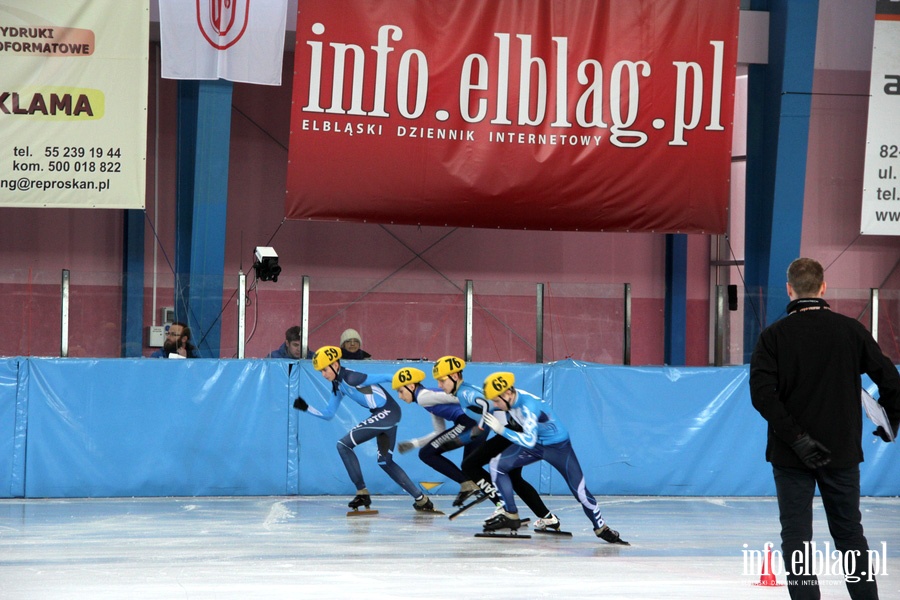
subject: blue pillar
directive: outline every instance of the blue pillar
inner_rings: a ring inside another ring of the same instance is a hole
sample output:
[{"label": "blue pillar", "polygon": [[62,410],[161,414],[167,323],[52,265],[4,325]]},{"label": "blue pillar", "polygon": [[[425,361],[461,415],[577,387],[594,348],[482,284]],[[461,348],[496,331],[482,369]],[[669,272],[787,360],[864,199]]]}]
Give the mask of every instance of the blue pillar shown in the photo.
[{"label": "blue pillar", "polygon": [[788,300],[784,288],[786,268],[800,251],[811,101],[818,16],[818,0],[756,0],[750,3],[753,10],[768,10],[770,14],[769,63],[749,66],[746,214],[745,278],[748,296],[744,316],[744,360],[748,362],[761,329],[781,317]]},{"label": "blue pillar", "polygon": [[687,293],[687,236],[683,234],[666,234],[666,261],[665,278],[666,282],[665,299],[665,337],[664,362],[668,365],[684,365],[686,361],[686,345],[687,313],[686,299]]},{"label": "blue pillar", "polygon": [[175,303],[176,320],[186,322],[193,332],[193,340],[203,357],[219,358],[220,349],[222,301],[231,113],[232,83],[224,80],[210,81],[180,81],[178,85],[178,138],[175,266],[176,270]]},{"label": "blue pillar", "polygon": [[144,274],[144,238],[145,226],[144,210],[124,210],[122,308],[121,349],[120,353],[122,357],[142,357],[143,342]]}]

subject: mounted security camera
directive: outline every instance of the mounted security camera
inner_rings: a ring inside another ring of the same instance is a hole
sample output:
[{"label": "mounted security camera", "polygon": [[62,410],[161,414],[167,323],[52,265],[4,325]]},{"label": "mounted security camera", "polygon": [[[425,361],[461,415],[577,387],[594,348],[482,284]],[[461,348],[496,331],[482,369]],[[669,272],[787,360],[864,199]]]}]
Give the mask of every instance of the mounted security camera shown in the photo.
[{"label": "mounted security camera", "polygon": [[256,273],[257,278],[262,281],[270,281],[277,282],[278,277],[282,270],[278,263],[278,256],[273,247],[256,247],[254,256],[255,260],[253,267]]}]

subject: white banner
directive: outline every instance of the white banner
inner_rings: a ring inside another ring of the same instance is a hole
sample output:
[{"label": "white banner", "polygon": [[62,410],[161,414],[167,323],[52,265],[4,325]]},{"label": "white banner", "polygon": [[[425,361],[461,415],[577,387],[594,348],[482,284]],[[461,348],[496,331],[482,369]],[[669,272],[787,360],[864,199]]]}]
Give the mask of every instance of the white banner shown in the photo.
[{"label": "white banner", "polygon": [[[900,187],[897,182],[900,172],[900,119],[897,114],[900,103],[900,13],[900,4],[893,3],[896,8],[891,11],[889,3],[879,2],[875,25],[871,78],[861,222],[861,233],[872,235],[900,235]],[[889,11],[896,14],[884,14]]]},{"label": "white banner", "polygon": [[54,0],[0,0],[0,207],[109,208],[143,209],[145,204],[146,145],[149,42],[149,0],[84,0],[77,2]]},{"label": "white banner", "polygon": [[281,85],[281,79],[287,7],[287,0],[159,0],[162,61],[162,77],[172,79],[225,80],[270,85]]}]

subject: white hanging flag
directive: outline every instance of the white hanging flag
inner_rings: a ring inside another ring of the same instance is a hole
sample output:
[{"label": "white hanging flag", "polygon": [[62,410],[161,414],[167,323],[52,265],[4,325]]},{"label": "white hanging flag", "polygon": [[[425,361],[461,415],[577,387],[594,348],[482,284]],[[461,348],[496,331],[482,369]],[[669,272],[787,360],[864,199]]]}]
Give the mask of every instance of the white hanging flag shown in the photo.
[{"label": "white hanging flag", "polygon": [[162,53],[162,77],[173,79],[224,79],[232,81],[270,85],[281,85],[281,79],[287,7],[287,0],[159,0],[161,49]]}]

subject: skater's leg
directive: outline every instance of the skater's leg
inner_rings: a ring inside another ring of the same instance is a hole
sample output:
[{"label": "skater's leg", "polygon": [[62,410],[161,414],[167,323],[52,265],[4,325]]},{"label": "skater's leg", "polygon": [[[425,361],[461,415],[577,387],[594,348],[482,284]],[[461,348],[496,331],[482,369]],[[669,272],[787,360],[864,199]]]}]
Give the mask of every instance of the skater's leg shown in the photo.
[{"label": "skater's leg", "polygon": [[377,437],[378,452],[377,459],[378,464],[389,476],[394,481],[415,499],[418,500],[423,497],[423,493],[419,489],[412,481],[403,469],[393,461],[392,452],[396,437],[396,425],[387,431],[381,432]]},{"label": "skater's leg", "polygon": [[498,488],[504,504],[504,508],[500,509],[490,518],[485,521],[484,527],[486,531],[509,528],[518,529],[521,522],[515,502],[513,490],[513,484],[509,474],[513,471],[520,470],[523,465],[533,462],[539,459],[531,454],[529,449],[511,444],[499,457],[491,461],[492,473],[494,481]]},{"label": "skater's leg", "polygon": [[581,503],[583,511],[592,523],[596,536],[611,544],[631,545],[620,537],[619,532],[610,528],[605,522],[601,515],[599,506],[586,486],[582,470],[569,440],[558,444],[543,446],[543,459],[549,463],[565,478],[566,482],[575,498]]},{"label": "skater's leg", "polygon": [[546,518],[551,514],[548,508],[535,488],[522,477],[522,467],[511,469],[509,474],[515,494],[518,495],[534,514],[537,518]]},{"label": "skater's leg", "polygon": [[512,471],[521,471],[519,464],[524,448],[518,446],[512,445],[502,453],[497,461],[492,463],[492,474],[494,482],[504,503],[506,512],[517,514],[518,510],[515,502],[513,482],[510,475]]},{"label": "skater's leg", "polygon": [[368,419],[358,424],[337,442],[337,449],[351,480],[358,491],[366,488],[359,461],[354,451],[355,447],[372,439],[379,435],[382,431],[382,427],[376,427],[373,422],[383,423],[386,417],[390,416],[389,412],[377,415],[380,419]]},{"label": "skater's leg", "polygon": [[471,437],[468,443],[464,446],[462,463],[463,462],[470,458],[477,451],[484,446],[486,439],[486,435],[481,435],[479,436]]},{"label": "skater's leg", "polygon": [[420,449],[419,458],[426,464],[446,477],[460,484],[467,481],[466,477],[458,466],[442,455],[447,452],[463,446],[458,437],[466,430],[465,425],[456,425],[440,434],[428,444]]},{"label": "skater's leg", "polygon": [[573,495],[580,503],[585,514],[591,522],[595,531],[602,529],[605,523],[601,515],[600,507],[593,496],[587,488],[581,467],[569,441],[543,447],[543,459],[549,463],[563,476]]},{"label": "skater's leg", "polygon": [[366,488],[366,484],[362,475],[360,465],[357,457],[354,452],[355,444],[352,439],[352,431],[338,441],[337,445],[337,449],[347,471],[349,477],[358,490],[362,490]]},{"label": "skater's leg", "polygon": [[[460,490],[456,498],[453,503],[453,506],[463,506],[467,500],[476,496],[480,490],[479,486],[472,480],[468,478],[460,467],[460,472],[464,479],[460,484]],[[484,444],[486,437],[482,435],[475,438],[470,438],[463,448],[463,461],[470,456]]]},{"label": "skater's leg", "polygon": [[485,442],[468,456],[463,458],[462,471],[466,477],[476,483],[481,490],[490,497],[491,501],[495,503],[500,502],[500,498],[492,481],[490,473],[483,468],[492,458],[510,446],[511,442],[500,436],[495,436]]}]

